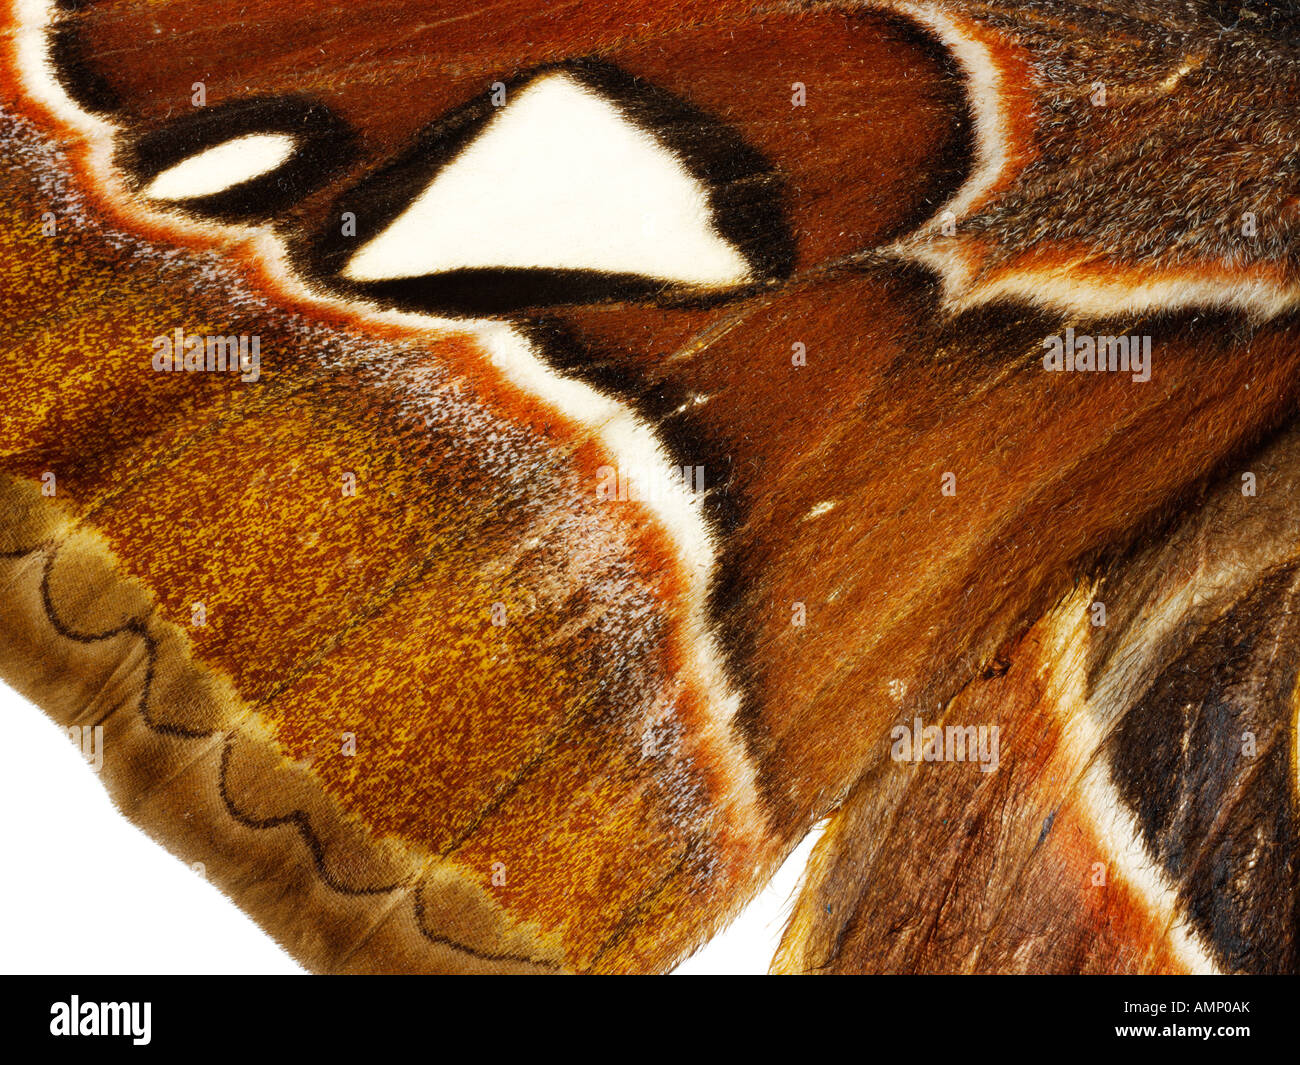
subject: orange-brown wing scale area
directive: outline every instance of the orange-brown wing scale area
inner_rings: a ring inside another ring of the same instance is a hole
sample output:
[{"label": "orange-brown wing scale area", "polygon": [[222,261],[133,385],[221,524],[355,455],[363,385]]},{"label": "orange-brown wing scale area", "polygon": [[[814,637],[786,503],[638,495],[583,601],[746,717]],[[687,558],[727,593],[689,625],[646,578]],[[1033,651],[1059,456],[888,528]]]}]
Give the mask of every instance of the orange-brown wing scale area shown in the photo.
[{"label": "orange-brown wing scale area", "polygon": [[[661,966],[700,939],[759,856],[728,848],[721,768],[706,761],[698,734],[702,696],[682,668],[673,630],[674,560],[635,502],[596,503],[594,470],[604,458],[593,439],[524,403],[491,374],[473,339],[453,334],[413,344],[316,325],[271,305],[213,259],[153,247],[102,225],[71,190],[36,185],[59,177],[57,159],[34,131],[9,117],[8,140],[29,150],[8,172],[3,267],[17,313],[8,348],[0,450],[12,489],[5,519],[34,537],[5,545],[16,559],[56,558],[73,529],[93,530],[95,550],[178,631],[186,656],[229,683],[240,706],[260,723],[260,787],[243,780],[261,820],[283,818],[297,808],[278,781],[281,763],[302,768],[343,818],[417,856],[419,926],[436,936],[446,902],[428,879],[451,867],[492,905],[551,945],[543,960],[558,968]],[[264,373],[255,385],[230,374],[169,374],[152,370],[150,339],[178,324],[193,334],[260,333]],[[190,711],[183,687],[156,714],[207,748],[214,721]],[[670,901],[681,928],[644,945],[627,916]],[[45,583],[53,611],[81,596],[77,578]],[[147,764],[124,788],[183,788],[188,778],[151,780]],[[112,619],[120,629],[141,609],[139,596],[125,590]],[[57,237],[40,236],[41,212],[53,208],[62,220]],[[61,515],[48,531],[33,515],[47,508]],[[137,656],[141,648],[125,637],[114,653]],[[112,713],[136,713],[138,699],[124,699]],[[53,473],[53,498],[34,492]]]}]

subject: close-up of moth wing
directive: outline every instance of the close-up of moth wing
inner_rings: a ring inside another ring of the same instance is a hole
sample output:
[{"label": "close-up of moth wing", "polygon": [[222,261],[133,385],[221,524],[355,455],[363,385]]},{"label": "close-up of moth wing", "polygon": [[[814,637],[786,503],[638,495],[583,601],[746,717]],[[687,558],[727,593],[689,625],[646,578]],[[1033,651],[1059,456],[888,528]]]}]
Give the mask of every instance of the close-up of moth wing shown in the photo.
[{"label": "close-up of moth wing", "polygon": [[206,876],[306,968],[320,973],[668,972],[728,926],[818,824],[823,824],[771,967],[781,973],[1294,973],[1300,888],[1297,646],[1290,607],[1300,579],[1300,419],[1300,8],[1290,3],[1177,0],[865,3],[352,1],[14,0],[0,58],[0,286],[6,338],[0,408],[0,678],[102,754],[100,778],[125,816]]}]

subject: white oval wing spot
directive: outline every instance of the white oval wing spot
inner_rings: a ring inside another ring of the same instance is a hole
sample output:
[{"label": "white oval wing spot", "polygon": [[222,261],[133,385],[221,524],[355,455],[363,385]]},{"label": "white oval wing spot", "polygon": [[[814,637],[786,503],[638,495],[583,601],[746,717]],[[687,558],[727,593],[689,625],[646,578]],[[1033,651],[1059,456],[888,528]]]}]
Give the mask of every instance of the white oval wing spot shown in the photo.
[{"label": "white oval wing spot", "polygon": [[658,139],[626,120],[617,107],[567,75],[555,74],[531,82],[487,124],[482,133],[455,157],[387,228],[357,251],[342,271],[345,279],[374,282],[476,268],[533,268],[587,270],[708,286],[731,286],[752,280],[750,266],[741,253],[715,230],[708,191]]},{"label": "white oval wing spot", "polygon": [[236,138],[200,152],[159,173],[145,190],[145,195],[156,200],[176,201],[193,199],[218,193],[273,171],[285,163],[293,154],[296,142],[294,137],[283,134],[251,134]]}]

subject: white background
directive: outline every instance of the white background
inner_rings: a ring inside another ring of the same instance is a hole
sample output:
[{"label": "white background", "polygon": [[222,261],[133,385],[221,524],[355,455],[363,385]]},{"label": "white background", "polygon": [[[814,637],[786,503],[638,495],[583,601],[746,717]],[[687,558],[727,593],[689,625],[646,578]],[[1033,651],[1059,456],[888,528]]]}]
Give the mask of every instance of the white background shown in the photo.
[{"label": "white background", "polygon": [[[0,682],[0,718],[5,742],[0,743],[0,810],[5,811],[0,890],[0,972],[24,974],[251,974],[302,973],[302,968],[217,889],[135,828],[116,810],[95,773],[70,740],[46,715]],[[816,832],[801,844],[763,893],[720,935],[676,971],[691,974],[759,974],[767,971]]]}]

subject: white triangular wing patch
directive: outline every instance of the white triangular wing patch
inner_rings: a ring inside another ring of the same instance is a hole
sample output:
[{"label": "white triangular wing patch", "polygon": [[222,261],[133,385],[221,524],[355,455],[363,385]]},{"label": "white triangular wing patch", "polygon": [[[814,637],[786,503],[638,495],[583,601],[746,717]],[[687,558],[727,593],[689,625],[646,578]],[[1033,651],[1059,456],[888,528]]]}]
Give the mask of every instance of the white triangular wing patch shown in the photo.
[{"label": "white triangular wing patch", "polygon": [[528,83],[385,230],[358,250],[342,273],[352,281],[371,282],[423,276],[470,268],[537,268],[583,270],[640,275],[669,282],[705,286],[732,286],[753,279],[746,259],[714,229],[706,188],[657,139],[628,121],[614,105],[566,74],[553,74]]}]

